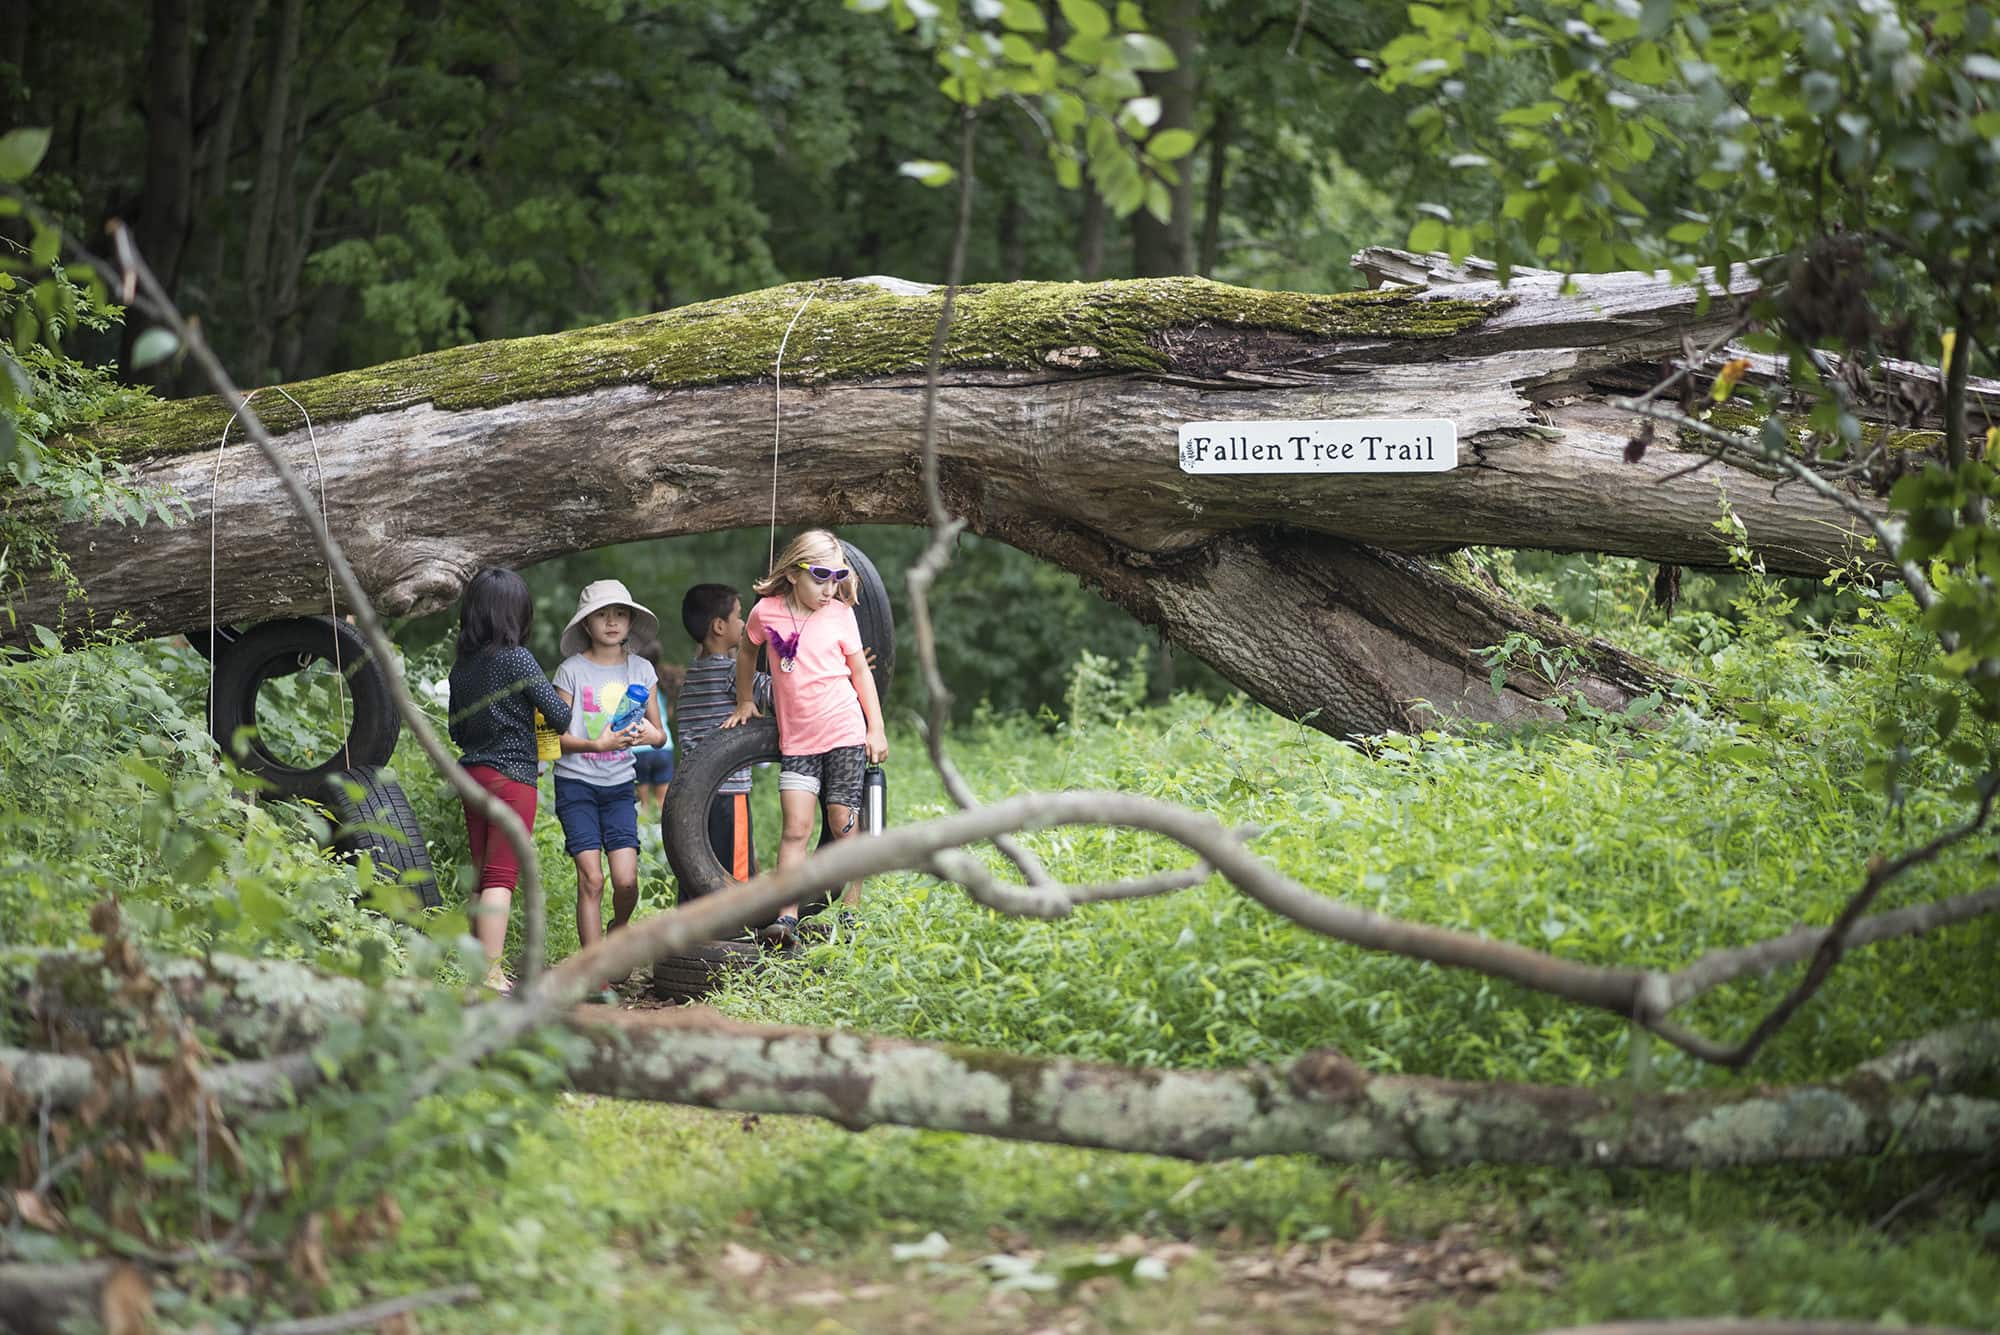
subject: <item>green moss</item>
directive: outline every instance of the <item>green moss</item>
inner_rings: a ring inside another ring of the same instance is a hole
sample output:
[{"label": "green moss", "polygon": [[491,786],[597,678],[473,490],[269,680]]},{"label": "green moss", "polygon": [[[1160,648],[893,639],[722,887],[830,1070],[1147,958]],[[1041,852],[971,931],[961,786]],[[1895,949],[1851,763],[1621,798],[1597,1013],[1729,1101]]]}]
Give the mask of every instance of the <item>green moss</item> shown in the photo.
[{"label": "green moss", "polygon": [[[920,371],[926,362],[942,295],[901,296],[861,281],[788,285],[601,326],[549,335],[468,345],[285,387],[320,424],[428,403],[445,410],[475,409],[623,384],[679,389],[769,376],[788,325],[798,316],[785,348],[786,374],[805,381]],[[1096,283],[1016,283],[962,289],[944,362],[948,367],[1032,368],[1052,363],[1098,370],[1159,370],[1168,364],[1160,333],[1210,323],[1317,337],[1442,338],[1479,323],[1505,301],[1425,300],[1403,292],[1362,292],[1332,295],[1260,292],[1190,277]],[[214,447],[227,417],[215,398],[164,402],[95,428],[92,444],[128,459]],[[255,405],[269,426],[281,432],[302,425],[298,412],[276,394],[265,394]]]},{"label": "green moss", "polygon": [[[1945,438],[1942,431],[1898,429],[1884,424],[1868,423],[1863,426],[1863,449],[1877,443],[1891,451],[1938,450]],[[1706,418],[1711,424],[1750,437],[1756,437],[1766,415],[1733,399],[1709,408]],[[1794,452],[1804,454],[1809,425],[1805,414],[1782,414],[1781,419]],[[1692,431],[1682,431],[1680,435],[1681,444],[1692,452],[1712,452],[1714,443]]]}]

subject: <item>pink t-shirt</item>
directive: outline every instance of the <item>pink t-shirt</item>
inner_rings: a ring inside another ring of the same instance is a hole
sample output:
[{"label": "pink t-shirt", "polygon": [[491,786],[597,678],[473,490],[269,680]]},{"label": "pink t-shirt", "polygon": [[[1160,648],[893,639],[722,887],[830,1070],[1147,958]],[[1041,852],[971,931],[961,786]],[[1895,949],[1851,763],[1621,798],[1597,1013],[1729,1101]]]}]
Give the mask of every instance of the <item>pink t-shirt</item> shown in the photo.
[{"label": "pink t-shirt", "polygon": [[788,755],[816,755],[841,747],[860,745],[866,742],[866,722],[852,679],[846,656],[864,651],[854,610],[844,602],[833,599],[808,616],[800,617],[781,596],[766,596],[755,604],[746,620],[745,637],[753,644],[766,645],[774,631],[788,640],[796,632],[800,639],[792,672],[783,672],[776,647],[770,649],[769,662],[781,751]]}]

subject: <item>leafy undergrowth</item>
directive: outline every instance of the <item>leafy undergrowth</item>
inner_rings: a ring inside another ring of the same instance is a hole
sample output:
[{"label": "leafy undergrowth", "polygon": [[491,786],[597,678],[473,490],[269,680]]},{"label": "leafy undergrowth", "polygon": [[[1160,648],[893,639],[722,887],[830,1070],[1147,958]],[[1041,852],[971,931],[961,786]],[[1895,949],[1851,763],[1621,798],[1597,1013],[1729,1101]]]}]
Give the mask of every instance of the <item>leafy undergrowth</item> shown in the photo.
[{"label": "leafy undergrowth", "polygon": [[[1885,1231],[1872,1222],[1952,1165],[1896,1161],[1716,1174],[1342,1166],[1291,1158],[1212,1166],[887,1128],[856,1136],[824,1124],[565,1098],[546,1112],[545,1079],[494,1072],[436,1101],[391,1141],[379,1173],[355,1173],[348,1198],[388,1186],[401,1223],[329,1253],[324,1308],[470,1277],[487,1293],[479,1307],[421,1319],[439,1330],[1197,1329],[1328,1325],[1507,1330],[1623,1316],[1734,1314],[1985,1324],[2000,1283],[1993,1173],[1963,1172]],[[1125,787],[1262,827],[1257,850],[1308,887],[1386,912],[1522,942],[1582,960],[1666,966],[1834,914],[1872,854],[1917,844],[1962,814],[1964,774],[1941,743],[1909,744],[1891,800],[1876,769],[1878,727],[1905,719],[1921,634],[1872,603],[1846,631],[1819,632],[1767,590],[1726,617],[1703,611],[1612,626],[1621,638],[1701,679],[1686,695],[1617,718],[1590,713],[1512,736],[1440,731],[1349,747],[1251,706],[1187,699],[1139,712],[1132,680],[1086,657],[1065,719],[986,718],[951,739],[956,760],[986,797],[1034,788]],[[1625,1025],[1511,986],[1317,940],[1216,883],[1162,900],[1090,908],[1056,924],[1004,919],[921,877],[871,882],[859,937],[735,986],[717,1000],[732,1015],[1135,1063],[1198,1067],[1277,1060],[1328,1044],[1379,1070],[1586,1084],[1627,1079],[1632,1055]],[[368,977],[397,969],[460,977],[458,912],[398,923],[356,908],[357,874],[318,851],[315,817],[292,806],[247,807],[200,739],[203,665],[187,651],[147,644],[25,657],[0,668],[0,921],[21,945],[85,942],[86,907],[115,889],[134,933],[156,947],[294,956]],[[1991,921],[1856,953],[1744,1078],[1819,1079],[1932,1027],[1996,1010],[1990,965],[2000,934]],[[309,1159],[285,1152],[283,1171],[300,1191],[339,1173],[342,1154],[409,1080],[395,1062],[373,1070],[352,1102],[315,1111]],[[1184,855],[1151,838],[1078,829],[1033,840],[1058,875],[1085,881],[1177,864]],[[465,838],[457,809],[406,742],[397,760],[452,900]],[[1884,907],[1966,891],[1990,876],[1990,838],[1898,882]],[[536,840],[550,888],[550,956],[576,948],[569,870],[545,802]],[[913,736],[895,734],[893,818],[907,822],[945,809]],[[1788,979],[1736,984],[1691,1017],[1714,1033],[1740,1033]],[[307,1119],[238,1128],[255,1162],[272,1162]],[[1654,1044],[1648,1079],[1661,1087],[1722,1079]],[[672,902],[657,849],[647,850],[642,913]],[[396,1052],[411,1064],[451,1039],[444,1013]],[[1502,670],[1562,673],[1531,645],[1513,645]],[[172,1318],[232,1310],[220,1287]],[[387,1058],[374,1031],[350,1042]]]},{"label": "leafy undergrowth", "polygon": [[[402,1289],[471,1271],[489,1294],[480,1307],[426,1319],[437,1330],[773,1331],[960,1330],[1533,1330],[1591,1318],[1740,1314],[1982,1326],[1990,1321],[2000,1264],[1956,1199],[1917,1228],[1877,1233],[1868,1224],[1936,1172],[1938,1165],[1898,1163],[1706,1173],[1329,1165],[1298,1156],[1211,1165],[884,1128],[856,1135],[811,1119],[732,1115],[587,1098],[565,1098],[559,1123],[522,1143],[503,1184],[441,1183],[405,1225],[396,1262],[371,1261],[366,1278]],[[1139,1255],[1156,1265],[1121,1273]]]},{"label": "leafy undergrowth", "polygon": [[[1072,709],[1073,724],[1055,732],[1016,718],[954,741],[954,757],[988,798],[1039,788],[1114,788],[1149,794],[1262,830],[1255,850],[1311,888],[1385,914],[1506,939],[1585,962],[1673,968],[1710,951],[1829,921],[1859,885],[1868,858],[1920,842],[1963,817],[1962,775],[1944,754],[1915,755],[1893,806],[1869,772],[1875,728],[1896,710],[1893,645],[1901,630],[1864,631],[1837,639],[1794,633],[1714,652],[1702,698],[1729,699],[1733,710],[1663,702],[1642,720],[1596,716],[1513,736],[1433,732],[1350,747],[1253,706],[1186,699],[1141,715]],[[739,978],[718,1004],[737,1015],[1141,1064],[1209,1066],[1276,1060],[1330,1044],[1377,1071],[1586,1084],[1622,1076],[1631,1060],[1629,1025],[1486,977],[1329,942],[1276,917],[1219,881],[1172,897],[1088,908],[1056,923],[1006,919],[923,877],[880,877],[866,889],[866,932],[788,968]],[[1989,962],[2000,945],[2000,924],[1991,920],[1856,953],[1745,1077],[1797,1081],[1836,1074],[1903,1038],[1995,1010]],[[1056,876],[1091,883],[1187,861],[1154,836],[1078,828],[1029,837]],[[1990,841],[1976,841],[1893,885],[1881,908],[1969,891],[1990,881]],[[1687,1012],[1705,1030],[1740,1034],[1793,981],[1786,975],[1729,987]],[[893,818],[906,821],[943,813],[946,799],[907,744],[892,772]],[[1670,1085],[1722,1078],[1655,1042],[1654,1076]]]}]

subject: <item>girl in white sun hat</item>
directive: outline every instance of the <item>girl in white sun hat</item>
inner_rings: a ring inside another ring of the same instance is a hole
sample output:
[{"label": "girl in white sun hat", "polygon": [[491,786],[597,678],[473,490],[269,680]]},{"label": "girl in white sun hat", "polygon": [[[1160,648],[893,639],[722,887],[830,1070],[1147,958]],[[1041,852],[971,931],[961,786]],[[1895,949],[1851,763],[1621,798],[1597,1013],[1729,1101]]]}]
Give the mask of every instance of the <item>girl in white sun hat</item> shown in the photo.
[{"label": "girl in white sun hat", "polygon": [[[559,643],[565,657],[552,682],[571,710],[565,731],[602,744],[603,750],[566,752],[554,765],[555,806],[565,837],[565,851],[575,860],[577,875],[577,927],[580,944],[586,948],[601,939],[605,860],[613,888],[611,930],[625,926],[637,904],[639,847],[633,745],[660,746],[665,740],[656,672],[651,663],[626,649],[636,623],[656,637],[658,619],[617,580],[598,580],[585,586]],[[644,713],[615,731],[610,723],[633,686],[645,689]]]}]

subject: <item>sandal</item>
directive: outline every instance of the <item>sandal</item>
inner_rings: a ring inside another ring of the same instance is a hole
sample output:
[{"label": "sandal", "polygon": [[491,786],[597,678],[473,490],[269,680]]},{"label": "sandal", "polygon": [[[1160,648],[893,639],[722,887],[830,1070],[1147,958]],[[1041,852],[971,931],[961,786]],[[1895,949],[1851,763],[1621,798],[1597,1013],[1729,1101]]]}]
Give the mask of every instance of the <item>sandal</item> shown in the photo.
[{"label": "sandal", "polygon": [[511,995],[513,988],[513,981],[496,962],[488,971],[482,982],[484,988],[501,996]]},{"label": "sandal", "polygon": [[766,946],[781,949],[789,948],[797,941],[799,933],[799,924],[796,914],[781,914],[758,933],[759,942]]}]

